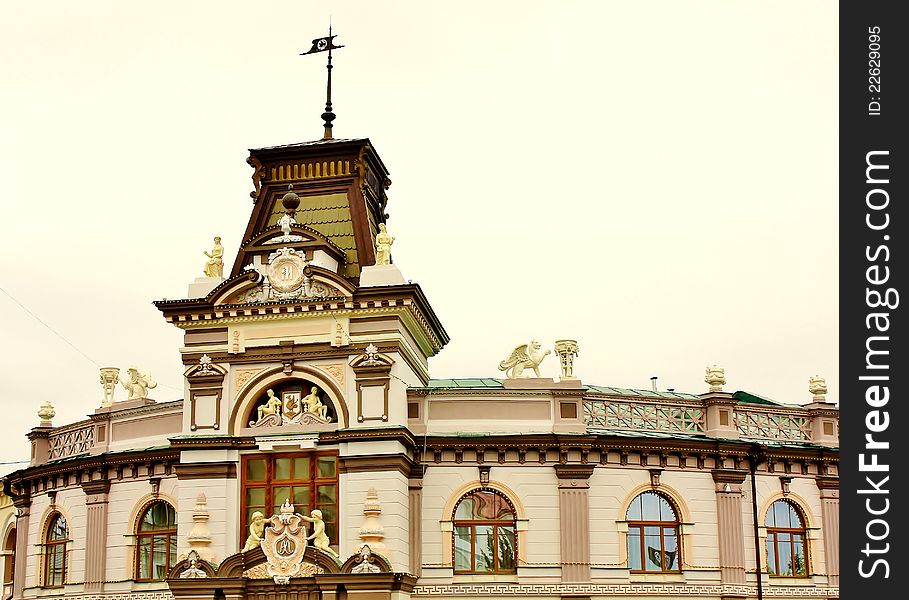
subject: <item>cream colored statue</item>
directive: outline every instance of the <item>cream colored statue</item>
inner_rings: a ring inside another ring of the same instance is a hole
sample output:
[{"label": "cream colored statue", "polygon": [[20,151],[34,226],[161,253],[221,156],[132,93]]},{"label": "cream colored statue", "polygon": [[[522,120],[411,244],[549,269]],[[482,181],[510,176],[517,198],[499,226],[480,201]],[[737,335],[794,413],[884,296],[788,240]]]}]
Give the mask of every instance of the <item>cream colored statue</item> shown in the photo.
[{"label": "cream colored statue", "polygon": [[552,351],[548,350],[541,352],[542,346],[538,341],[532,340],[529,344],[521,345],[515,348],[506,359],[499,364],[499,370],[505,371],[507,377],[511,379],[525,377],[523,373],[524,369],[533,369],[537,378],[541,377],[538,367],[541,362]]},{"label": "cream colored statue", "polygon": [[565,380],[570,379],[576,379],[573,369],[573,362],[579,351],[577,341],[565,339],[555,341],[555,350],[560,360],[561,372],[561,379]]},{"label": "cream colored statue", "polygon": [[280,415],[281,409],[281,400],[276,397],[272,389],[267,389],[267,400],[265,404],[258,407],[258,419],[261,420],[264,416],[273,414]]},{"label": "cream colored statue", "polygon": [[379,224],[380,231],[377,235],[375,240],[376,246],[376,265],[387,265],[391,264],[390,253],[390,249],[395,240],[395,238],[388,233],[385,224]]},{"label": "cream colored statue", "polygon": [[156,387],[157,383],[153,381],[149,373],[140,373],[137,367],[129,367],[127,374],[128,376],[125,380],[121,375],[120,383],[128,392],[128,400],[144,399],[148,397],[147,389],[152,389]]},{"label": "cream colored statue", "polygon": [[809,378],[809,391],[813,396],[813,401],[826,402],[827,387],[825,378],[816,375]]},{"label": "cream colored statue", "polygon": [[249,535],[241,552],[246,552],[260,546],[264,536],[266,521],[262,512],[257,511],[252,514],[252,519],[249,528]]},{"label": "cream colored statue", "polygon": [[316,415],[323,420],[330,421],[330,420],[327,414],[328,406],[322,403],[319,394],[319,387],[313,386],[309,395],[303,398],[302,401],[305,412],[311,413]]},{"label": "cream colored statue", "polygon": [[711,367],[707,367],[704,381],[710,386],[709,389],[710,392],[722,392],[722,387],[726,382],[725,376],[723,368],[715,366]]},{"label": "cream colored statue", "polygon": [[311,516],[300,515],[302,519],[313,524],[312,534],[305,539],[312,540],[314,547],[327,553],[337,558],[339,556],[330,546],[330,541],[325,531],[325,524],[322,518],[322,512],[318,509],[314,509],[310,514]]},{"label": "cream colored statue", "polygon": [[206,263],[204,269],[204,274],[206,277],[219,278],[223,277],[223,258],[224,250],[221,244],[221,238],[217,236],[214,239],[214,245],[211,252],[204,252],[209,259]]}]

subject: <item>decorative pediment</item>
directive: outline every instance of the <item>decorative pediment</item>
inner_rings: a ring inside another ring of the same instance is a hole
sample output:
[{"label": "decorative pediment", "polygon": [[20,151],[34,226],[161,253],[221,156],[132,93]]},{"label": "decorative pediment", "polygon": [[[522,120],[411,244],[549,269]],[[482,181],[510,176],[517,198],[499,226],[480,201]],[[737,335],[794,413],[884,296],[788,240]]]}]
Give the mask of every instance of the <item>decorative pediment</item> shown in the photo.
[{"label": "decorative pediment", "polygon": [[383,370],[389,370],[395,361],[388,356],[379,352],[377,347],[373,344],[369,344],[365,349],[364,353],[359,355],[350,362],[350,366],[356,371],[370,370],[374,369]]},{"label": "decorative pediment", "polygon": [[226,369],[215,363],[212,360],[207,354],[203,354],[198,363],[189,367],[185,370],[184,375],[187,379],[199,381],[204,378],[211,378],[214,380],[221,381],[227,373]]},{"label": "decorative pediment", "polygon": [[353,286],[341,277],[326,269],[312,265],[304,255],[291,248],[278,248],[268,256],[265,263],[257,262],[247,268],[248,276],[238,281],[239,285],[226,287],[215,297],[211,299],[215,305],[233,305],[294,300],[324,300],[334,298],[352,298],[354,290]]}]

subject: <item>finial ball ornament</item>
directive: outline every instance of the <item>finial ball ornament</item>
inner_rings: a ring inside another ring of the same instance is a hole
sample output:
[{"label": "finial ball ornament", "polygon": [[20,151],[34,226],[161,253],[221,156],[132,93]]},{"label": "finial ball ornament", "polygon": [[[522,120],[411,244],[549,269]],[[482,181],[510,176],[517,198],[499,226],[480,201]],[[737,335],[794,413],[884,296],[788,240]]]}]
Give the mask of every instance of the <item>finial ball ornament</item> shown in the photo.
[{"label": "finial ball ornament", "polygon": [[282,205],[287,212],[292,212],[296,211],[300,204],[300,198],[297,194],[293,192],[293,184],[289,184],[288,191],[282,198]]}]

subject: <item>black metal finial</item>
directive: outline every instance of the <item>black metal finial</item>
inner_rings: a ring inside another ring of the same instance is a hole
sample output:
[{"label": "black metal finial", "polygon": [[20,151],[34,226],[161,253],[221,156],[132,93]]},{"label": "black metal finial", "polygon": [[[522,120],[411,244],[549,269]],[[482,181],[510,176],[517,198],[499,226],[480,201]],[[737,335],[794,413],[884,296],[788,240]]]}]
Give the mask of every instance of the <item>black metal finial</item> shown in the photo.
[{"label": "black metal finial", "polygon": [[329,35],[326,37],[314,39],[310,50],[300,55],[306,55],[321,52],[328,51],[327,68],[327,78],[326,101],[325,111],[321,116],[324,122],[324,130],[323,139],[332,139],[332,121],[337,117],[332,110],[331,93],[332,55],[332,50],[345,47],[341,45],[334,45],[333,41],[332,28],[330,24],[329,29]]}]

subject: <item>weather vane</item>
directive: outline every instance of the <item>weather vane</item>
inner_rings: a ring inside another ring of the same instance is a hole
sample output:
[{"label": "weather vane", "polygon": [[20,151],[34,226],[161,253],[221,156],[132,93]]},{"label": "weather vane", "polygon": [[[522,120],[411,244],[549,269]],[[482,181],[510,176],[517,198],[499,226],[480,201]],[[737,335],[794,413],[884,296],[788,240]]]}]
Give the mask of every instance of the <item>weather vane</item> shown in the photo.
[{"label": "weather vane", "polygon": [[321,116],[324,121],[324,132],[323,139],[327,140],[332,138],[332,122],[337,116],[332,112],[331,91],[332,50],[344,47],[333,43],[333,38],[331,24],[329,25],[329,35],[325,37],[314,39],[310,50],[299,55],[307,55],[321,52],[328,51],[327,70],[327,91],[325,111]]}]

